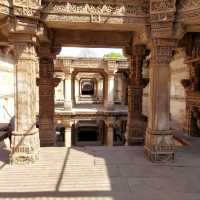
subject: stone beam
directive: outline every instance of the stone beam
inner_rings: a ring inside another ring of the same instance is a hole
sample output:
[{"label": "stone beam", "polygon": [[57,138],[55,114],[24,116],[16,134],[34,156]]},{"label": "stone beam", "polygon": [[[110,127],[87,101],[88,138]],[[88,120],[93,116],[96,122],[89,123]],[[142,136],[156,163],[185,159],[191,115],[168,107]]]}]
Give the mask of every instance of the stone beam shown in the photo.
[{"label": "stone beam", "polygon": [[128,46],[132,40],[132,32],[123,32],[101,31],[94,31],[66,30],[55,30],[55,44],[58,44],[64,46],[71,46],[90,47],[113,47],[118,48],[126,46]]}]

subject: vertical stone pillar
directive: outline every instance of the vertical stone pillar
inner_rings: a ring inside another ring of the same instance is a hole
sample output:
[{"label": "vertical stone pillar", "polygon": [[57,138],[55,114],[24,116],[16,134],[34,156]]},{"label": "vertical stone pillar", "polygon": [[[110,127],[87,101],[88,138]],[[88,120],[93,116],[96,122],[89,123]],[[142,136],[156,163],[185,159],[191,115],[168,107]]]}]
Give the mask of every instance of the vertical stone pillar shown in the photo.
[{"label": "vertical stone pillar", "polygon": [[128,120],[126,138],[126,143],[130,145],[136,144],[145,142],[144,141],[144,137],[146,128],[147,119],[142,113],[143,88],[144,88],[143,82],[142,71],[142,67],[144,51],[145,50],[143,45],[135,45],[131,51],[130,54],[131,61],[130,66],[129,84],[128,89]]},{"label": "vertical stone pillar", "polygon": [[72,70],[68,70],[65,74],[65,102],[64,104],[65,110],[71,110],[72,108]]},{"label": "vertical stone pillar", "polygon": [[114,83],[115,85],[114,79],[115,81],[114,77],[114,73],[111,73],[107,75],[107,97],[105,103],[105,108],[109,110],[113,110],[114,108]]},{"label": "vertical stone pillar", "polygon": [[39,125],[40,141],[42,146],[51,146],[55,145],[55,136],[54,117],[54,89],[58,84],[60,80],[61,79],[55,78],[54,77],[54,65],[53,60],[56,54],[53,53],[53,51],[49,45],[45,46],[45,45],[38,48],[39,58],[40,56],[39,69],[40,67],[39,72],[40,78],[38,79],[39,91]]},{"label": "vertical stone pillar", "polygon": [[70,148],[72,145],[72,123],[73,125],[72,121],[69,120],[65,126],[65,147],[66,147]]},{"label": "vertical stone pillar", "polygon": [[113,110],[114,108],[114,100],[115,90],[114,92],[115,86],[115,73],[117,69],[117,65],[116,60],[108,59],[110,60],[106,60],[107,62],[107,68],[106,66],[105,71],[107,74],[106,82],[105,86],[106,88],[105,93],[106,91],[105,96],[104,105],[105,109],[109,110]]},{"label": "vertical stone pillar", "polygon": [[169,65],[172,58],[173,49],[175,49],[176,40],[164,38],[166,39],[155,38],[152,42],[152,51],[151,53],[152,57],[150,65],[150,87],[149,96],[150,100],[149,105],[149,116],[148,127],[146,132],[145,145],[145,153],[148,158],[153,161],[168,160],[172,159],[174,154],[174,144],[172,132],[170,128],[170,67]]},{"label": "vertical stone pillar", "polygon": [[113,135],[114,137],[113,126],[113,120],[107,119],[106,123],[105,121],[107,129],[106,140],[106,145],[111,147],[112,145],[113,147],[114,142],[114,140],[113,142],[114,138]]},{"label": "vertical stone pillar", "polygon": [[30,42],[22,42],[19,40],[15,36],[16,42],[14,43],[16,56],[16,62],[14,74],[15,76],[15,129],[12,135],[11,151],[10,156],[11,163],[29,163],[34,161],[38,159],[39,155],[39,146],[40,148],[38,129],[36,129],[36,79],[37,57],[34,45]]},{"label": "vertical stone pillar", "polygon": [[124,74],[120,73],[116,73],[115,76],[115,95],[114,100],[115,98],[115,103],[122,104],[123,88],[122,90],[123,85],[122,76]]}]

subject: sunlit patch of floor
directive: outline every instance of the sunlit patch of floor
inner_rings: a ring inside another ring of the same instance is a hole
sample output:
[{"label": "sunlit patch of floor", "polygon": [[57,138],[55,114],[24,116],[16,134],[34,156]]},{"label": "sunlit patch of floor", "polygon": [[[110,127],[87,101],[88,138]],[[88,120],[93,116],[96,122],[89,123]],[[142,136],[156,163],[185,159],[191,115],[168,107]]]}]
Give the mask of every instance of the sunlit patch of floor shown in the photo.
[{"label": "sunlit patch of floor", "polygon": [[41,148],[40,160],[32,165],[24,166],[18,165],[12,166],[6,163],[8,156],[8,151],[1,149],[0,152],[0,199],[23,200],[33,199],[37,200],[48,199],[52,200],[56,199],[77,200],[132,200],[136,199],[147,200],[175,200],[180,199],[185,200],[198,199],[200,195],[200,186],[199,182],[200,168],[199,146],[200,142],[197,141],[193,146],[184,147],[177,151],[174,162],[158,164],[147,161],[144,157],[143,147],[96,147],[74,148],[68,149],[63,147]]}]

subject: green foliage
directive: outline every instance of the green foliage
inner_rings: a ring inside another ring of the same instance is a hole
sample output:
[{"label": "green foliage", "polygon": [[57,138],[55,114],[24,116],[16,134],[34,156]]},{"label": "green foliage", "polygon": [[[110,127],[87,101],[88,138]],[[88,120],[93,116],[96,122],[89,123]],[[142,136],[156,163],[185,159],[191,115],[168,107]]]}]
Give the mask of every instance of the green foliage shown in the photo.
[{"label": "green foliage", "polygon": [[107,54],[106,55],[105,53],[104,58],[108,58],[115,59],[124,58],[124,57],[121,53],[117,52],[112,52]]}]

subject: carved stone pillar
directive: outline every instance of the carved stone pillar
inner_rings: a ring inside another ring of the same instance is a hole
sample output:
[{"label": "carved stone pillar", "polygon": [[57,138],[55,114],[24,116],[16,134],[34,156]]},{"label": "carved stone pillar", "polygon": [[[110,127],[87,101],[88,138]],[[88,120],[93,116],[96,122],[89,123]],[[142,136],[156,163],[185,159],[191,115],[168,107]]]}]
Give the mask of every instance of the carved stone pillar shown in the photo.
[{"label": "carved stone pillar", "polygon": [[106,145],[111,147],[112,145],[113,147],[113,142],[114,144],[113,139],[114,134],[113,127],[113,120],[107,119],[107,121],[105,121],[107,130],[106,137]]},{"label": "carved stone pillar", "polygon": [[115,73],[115,94],[114,99],[115,103],[120,104],[122,104],[123,92],[123,76],[122,78],[123,74],[121,73]]},{"label": "carved stone pillar", "polygon": [[174,27],[174,23],[176,11],[176,0],[170,0],[172,1],[164,0],[150,0],[150,10],[151,32],[151,50],[150,73],[150,78],[149,101],[149,110],[148,127],[146,132],[145,143],[145,154],[150,160],[155,161],[169,160],[173,159],[174,155],[174,142],[172,132],[170,128],[170,67],[169,65],[173,55],[173,51],[176,47],[176,40],[172,38],[177,37]]},{"label": "carved stone pillar", "polygon": [[174,154],[174,144],[172,132],[170,128],[170,67],[169,65],[172,58],[173,49],[175,48],[176,41],[172,39],[163,39],[155,38],[152,42],[152,57],[150,65],[150,90],[149,96],[150,100],[149,105],[149,112],[148,127],[146,132],[145,145],[145,151],[146,155],[149,159],[153,161],[168,160],[172,159]]},{"label": "carved stone pillar", "polygon": [[72,145],[72,126],[73,122],[69,120],[65,126],[65,147],[69,147],[69,149]]},{"label": "carved stone pillar", "polygon": [[40,136],[41,146],[51,146],[55,145],[55,137],[54,116],[54,89],[58,84],[60,80],[61,79],[55,78],[54,77],[54,62],[53,64],[54,55],[51,50],[50,46],[41,46],[38,50],[39,55],[40,59],[39,65],[39,72],[40,78],[38,79],[39,91],[39,130]]},{"label": "carved stone pillar", "polygon": [[72,108],[72,70],[68,70],[65,74],[65,100],[64,104],[65,110],[71,110]]},{"label": "carved stone pillar", "polygon": [[15,78],[15,130],[12,135],[11,152],[10,157],[11,163],[29,163],[34,161],[39,158],[39,148],[40,146],[38,129],[36,129],[36,80],[37,60],[37,56],[35,50],[34,44],[27,42],[22,42],[18,41],[14,43],[15,47],[16,59],[15,72],[14,70]]},{"label": "carved stone pillar", "polygon": [[147,121],[146,117],[142,113],[143,92],[144,84],[143,86],[142,67],[144,51],[145,50],[143,45],[135,45],[131,51],[131,55],[130,57],[131,59],[129,80],[128,93],[128,120],[126,138],[126,143],[130,145],[136,144],[145,142],[144,141],[144,137],[146,129]]},{"label": "carved stone pillar", "polygon": [[109,73],[107,76],[107,90],[106,99],[104,104],[105,108],[109,110],[113,110],[114,108],[114,83],[115,85],[114,80],[115,80],[114,73]]}]

